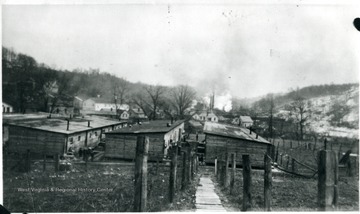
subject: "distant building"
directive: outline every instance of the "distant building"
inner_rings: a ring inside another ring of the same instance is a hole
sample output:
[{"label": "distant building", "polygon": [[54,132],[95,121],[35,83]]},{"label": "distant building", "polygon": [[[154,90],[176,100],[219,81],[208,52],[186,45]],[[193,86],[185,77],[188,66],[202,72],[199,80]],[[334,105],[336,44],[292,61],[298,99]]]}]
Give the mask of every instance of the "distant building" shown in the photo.
[{"label": "distant building", "polygon": [[56,153],[64,154],[71,151],[76,153],[80,148],[89,147],[95,147],[99,143],[101,139],[105,137],[103,133],[121,128],[127,125],[126,122],[105,118],[96,117],[76,118],[69,119],[69,118],[54,117],[48,118],[47,115],[39,114],[19,114],[15,115],[3,116],[3,124],[4,128],[8,134],[6,144],[9,152],[25,153],[28,149],[33,153],[46,154],[50,155]]},{"label": "distant building", "polygon": [[69,115],[73,116],[74,114],[74,97],[67,95],[62,94],[61,96],[49,95],[48,108],[48,112],[64,116],[69,116]]},{"label": "distant building", "polygon": [[123,110],[129,110],[129,105],[125,104],[120,105],[120,104],[115,105],[115,103],[107,99],[99,97],[95,97],[97,98],[92,98],[86,99],[83,103],[83,110],[90,111],[116,111],[116,109]]},{"label": "distant building", "polygon": [[130,115],[128,112],[129,111],[121,110],[119,112],[120,116],[119,116],[121,120],[128,120]]},{"label": "distant building", "polygon": [[243,154],[250,154],[251,165],[255,167],[263,167],[264,154],[268,152],[272,153],[273,149],[273,145],[263,138],[252,132],[248,129],[237,126],[217,123],[209,122],[205,122],[204,129],[204,133],[206,134],[205,141],[205,162],[209,163],[213,163],[216,157],[226,153],[236,153],[236,158],[237,164],[242,164],[242,158],[241,158]]},{"label": "distant building", "polygon": [[145,114],[143,110],[139,107],[134,107],[129,110],[129,119],[133,122],[141,122],[148,121],[148,117]]},{"label": "distant building", "polygon": [[106,142],[105,157],[128,159],[131,160],[135,158],[137,136],[141,135],[149,137],[149,160],[157,160],[162,159],[167,156],[169,147],[172,142],[177,142],[182,134],[184,130],[184,121],[182,120],[177,121],[172,124],[170,124],[168,120],[156,120],[137,124],[121,129],[106,133]]},{"label": "distant building", "polygon": [[202,111],[199,116],[200,120],[202,121],[206,121],[207,115],[209,114],[205,111]]},{"label": "distant building", "polygon": [[3,102],[2,105],[2,113],[13,113],[14,112],[13,107],[13,106],[7,103]]},{"label": "distant building", "polygon": [[218,122],[218,117],[212,112],[211,112],[207,115],[206,120],[206,121],[217,122]]},{"label": "distant building", "polygon": [[234,118],[232,122],[232,124],[247,128],[251,127],[252,126],[253,126],[254,121],[252,120],[250,116],[240,116],[235,118]]},{"label": "distant building", "polygon": [[200,120],[200,116],[196,113],[195,112],[192,116],[193,119],[196,120]]}]

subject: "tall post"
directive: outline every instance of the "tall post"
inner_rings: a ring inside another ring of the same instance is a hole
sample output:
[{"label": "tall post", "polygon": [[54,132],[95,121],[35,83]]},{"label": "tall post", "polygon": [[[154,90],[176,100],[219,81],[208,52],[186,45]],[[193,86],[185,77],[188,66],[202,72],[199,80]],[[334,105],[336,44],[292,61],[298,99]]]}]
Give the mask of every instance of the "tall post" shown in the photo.
[{"label": "tall post", "polygon": [[224,168],[223,184],[226,189],[229,185],[229,172],[228,168],[229,164],[230,155],[229,153],[225,153]]},{"label": "tall post", "polygon": [[234,187],[235,181],[236,165],[236,153],[232,153],[231,156],[231,162],[232,167],[230,181],[230,194],[233,194]]},{"label": "tall post", "polygon": [[191,147],[192,146],[188,145],[187,150],[187,160],[186,162],[188,171],[187,169],[187,182],[189,185],[190,181],[190,180],[192,176],[192,171],[191,167],[192,169],[191,158],[192,158],[191,155]]},{"label": "tall post", "polygon": [[194,179],[195,169],[195,157],[194,153],[192,153],[190,159],[191,163],[190,161],[191,175],[190,173],[191,177],[191,181],[192,180]]},{"label": "tall post", "polygon": [[289,165],[290,157],[288,154],[287,156],[286,169],[288,169]]},{"label": "tall post", "polygon": [[176,177],[177,171],[177,146],[175,146],[172,148],[171,155],[172,155],[171,158],[170,172],[169,181],[169,202],[172,203],[173,203],[176,189],[176,181],[177,175]]},{"label": "tall post", "polygon": [[322,150],[318,152],[318,207],[319,211],[325,211],[336,210],[337,206],[338,198],[338,163],[336,153],[333,151],[326,150]]},{"label": "tall post", "polygon": [[59,170],[59,153],[56,153],[55,156],[55,172],[58,172]]},{"label": "tall post", "polygon": [[266,154],[265,153],[264,160],[264,169],[265,167],[264,176],[264,210],[267,211],[271,211],[271,198],[272,180],[271,162],[271,158]]},{"label": "tall post", "polygon": [[135,180],[134,185],[135,189],[134,202],[134,212],[144,212],[146,211],[147,195],[147,166],[148,156],[149,142],[149,138],[144,136],[138,136],[137,139],[136,150],[135,171]]},{"label": "tall post", "polygon": [[292,170],[290,171],[295,172],[296,172],[296,169],[295,160],[293,157],[292,160],[291,164]]},{"label": "tall post", "polygon": [[280,165],[282,165],[283,161],[283,154],[280,154]]},{"label": "tall post", "polygon": [[85,160],[85,169],[87,173],[88,170],[88,162],[89,150],[87,150],[89,149],[85,150],[84,156]]},{"label": "tall post", "polygon": [[243,173],[243,198],[242,211],[246,211],[251,209],[252,205],[252,197],[251,192],[252,190],[251,171],[250,156],[248,155],[242,155]]},{"label": "tall post", "polygon": [[187,175],[186,170],[187,172],[186,166],[187,168],[186,163],[187,155],[185,151],[184,151],[180,154],[182,154],[182,176],[181,189],[183,190],[185,189],[187,185],[185,184],[187,184],[186,175]]},{"label": "tall post", "polygon": [[28,172],[30,172],[31,164],[30,151],[28,148],[26,155],[26,156],[25,171]]},{"label": "tall post", "polygon": [[215,169],[215,177],[217,177],[218,170],[217,172],[217,170],[218,160],[216,156],[214,163],[215,163],[214,171]]},{"label": "tall post", "polygon": [[46,169],[46,154],[43,154],[43,170],[45,173]]}]

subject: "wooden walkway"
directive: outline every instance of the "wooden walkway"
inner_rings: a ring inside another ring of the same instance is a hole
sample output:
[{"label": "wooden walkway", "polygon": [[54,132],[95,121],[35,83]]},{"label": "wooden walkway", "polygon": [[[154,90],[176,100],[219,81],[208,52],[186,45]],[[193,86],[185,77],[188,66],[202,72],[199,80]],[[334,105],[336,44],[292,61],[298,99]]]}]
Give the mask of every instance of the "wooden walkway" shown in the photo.
[{"label": "wooden walkway", "polygon": [[203,175],[200,179],[200,180],[196,193],[196,211],[201,212],[226,212],[226,211],[222,205],[219,197],[215,192],[215,187],[209,176]]}]

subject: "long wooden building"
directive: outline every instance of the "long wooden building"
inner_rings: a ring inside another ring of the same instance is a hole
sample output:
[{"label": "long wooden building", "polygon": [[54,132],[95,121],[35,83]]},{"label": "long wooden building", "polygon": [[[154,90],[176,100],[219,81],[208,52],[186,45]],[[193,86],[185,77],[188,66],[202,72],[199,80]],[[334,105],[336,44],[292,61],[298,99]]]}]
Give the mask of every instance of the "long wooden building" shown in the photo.
[{"label": "long wooden building", "polygon": [[257,167],[263,167],[264,154],[268,151],[270,151],[273,149],[273,145],[269,142],[252,131],[252,132],[248,129],[236,126],[225,124],[206,122],[204,126],[205,140],[205,152],[204,161],[207,163],[213,163],[216,157],[218,157],[226,152],[231,153],[235,153],[236,155],[237,164],[242,165],[242,154],[249,154],[250,156],[252,166]]},{"label": "long wooden building", "polygon": [[24,153],[29,149],[32,153],[47,154],[53,154],[55,153],[64,154],[70,151],[76,152],[81,148],[97,146],[101,139],[105,137],[104,132],[115,130],[126,126],[126,123],[122,121],[99,117],[73,118],[54,117],[48,118],[47,115],[35,114],[20,114],[16,115],[3,116],[3,133],[7,135],[4,136],[6,148],[10,152]]},{"label": "long wooden building", "polygon": [[171,142],[177,142],[179,138],[184,130],[184,120],[175,121],[172,125],[171,122],[167,120],[159,120],[153,121],[145,122],[117,130],[106,133],[106,142],[105,157],[114,158],[118,158],[130,160],[135,159],[136,149],[137,136],[149,136],[149,160],[157,160],[162,159],[168,155],[168,149]]}]

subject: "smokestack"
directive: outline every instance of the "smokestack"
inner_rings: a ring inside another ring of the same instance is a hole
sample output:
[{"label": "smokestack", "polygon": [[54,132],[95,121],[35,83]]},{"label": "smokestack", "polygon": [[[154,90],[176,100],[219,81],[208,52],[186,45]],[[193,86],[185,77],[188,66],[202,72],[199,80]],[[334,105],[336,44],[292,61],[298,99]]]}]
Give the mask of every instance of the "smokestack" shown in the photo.
[{"label": "smokestack", "polygon": [[169,124],[173,124],[174,120],[174,119],[171,115],[171,123]]},{"label": "smokestack", "polygon": [[90,121],[88,121],[88,127],[90,127]]},{"label": "smokestack", "polygon": [[252,128],[250,126],[250,136],[252,133]]},{"label": "smokestack", "polygon": [[69,120],[67,120],[67,132],[69,129]]},{"label": "smokestack", "polygon": [[196,141],[198,141],[198,132],[196,135]]},{"label": "smokestack", "polygon": [[258,134],[256,134],[256,139],[258,139]]}]

